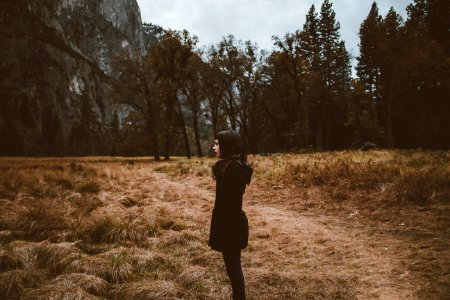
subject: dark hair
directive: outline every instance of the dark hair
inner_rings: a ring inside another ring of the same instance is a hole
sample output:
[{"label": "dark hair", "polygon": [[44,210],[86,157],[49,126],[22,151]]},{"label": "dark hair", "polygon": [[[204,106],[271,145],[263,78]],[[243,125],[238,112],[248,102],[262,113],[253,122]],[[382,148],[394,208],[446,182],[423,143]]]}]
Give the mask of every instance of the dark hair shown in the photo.
[{"label": "dark hair", "polygon": [[222,131],[215,135],[215,139],[217,139],[219,144],[220,150],[220,157],[223,158],[229,159],[233,157],[241,159],[245,161],[247,158],[245,146],[240,136],[236,131],[232,130],[226,130]]}]

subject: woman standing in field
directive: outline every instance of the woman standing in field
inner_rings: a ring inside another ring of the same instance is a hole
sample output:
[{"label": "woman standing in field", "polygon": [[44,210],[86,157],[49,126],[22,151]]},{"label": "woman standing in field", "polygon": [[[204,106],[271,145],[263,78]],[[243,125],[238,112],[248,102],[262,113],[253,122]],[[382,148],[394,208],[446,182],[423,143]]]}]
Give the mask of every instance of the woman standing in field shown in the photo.
[{"label": "woman standing in field", "polygon": [[247,246],[248,240],[248,221],[246,216],[242,209],[242,198],[246,187],[250,182],[253,171],[251,167],[247,165],[245,148],[238,133],[232,130],[229,130],[220,132],[216,135],[213,149],[219,159],[212,168],[213,173],[213,177],[216,181],[216,192],[215,205],[213,210],[210,231],[209,246],[214,250],[221,252],[223,257],[227,273],[231,282],[233,294],[233,299],[245,299],[245,286],[241,263],[241,250]]}]

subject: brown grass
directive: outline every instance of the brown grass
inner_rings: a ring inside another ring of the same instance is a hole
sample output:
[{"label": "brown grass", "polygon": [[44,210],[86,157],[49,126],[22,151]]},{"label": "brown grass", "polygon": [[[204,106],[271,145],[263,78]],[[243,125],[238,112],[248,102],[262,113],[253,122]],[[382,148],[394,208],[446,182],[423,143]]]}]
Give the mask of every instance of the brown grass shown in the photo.
[{"label": "brown grass", "polygon": [[110,284],[102,278],[96,276],[83,273],[71,273],[67,274],[63,274],[53,279],[49,284],[54,286],[69,287],[80,287],[87,292],[91,294],[100,296],[107,295]]},{"label": "brown grass", "polygon": [[47,276],[43,270],[30,270],[16,269],[14,270],[7,271],[0,274],[0,297],[3,299],[18,299],[22,295],[23,291],[30,288],[34,288],[40,286],[44,281]]},{"label": "brown grass", "polygon": [[205,298],[208,293],[208,288],[206,285],[208,276],[207,271],[204,267],[196,266],[192,266],[184,270],[177,276],[176,280],[179,284],[179,285],[183,287],[185,291],[185,297],[192,298],[196,297],[199,298]]},{"label": "brown grass", "polygon": [[123,244],[127,245],[131,243],[132,244],[144,245],[147,241],[148,237],[154,236],[158,233],[158,228],[156,224],[150,220],[145,220],[141,217],[134,214],[128,214],[130,215],[118,216],[111,215],[98,218],[91,227],[86,229],[86,231],[90,239],[94,243],[103,243],[101,242]]},{"label": "brown grass", "polygon": [[159,299],[163,300],[176,299],[181,298],[183,294],[181,288],[175,283],[171,281],[161,280],[141,280],[143,281],[134,282],[122,285],[118,287],[112,292],[116,298],[121,299]]},{"label": "brown grass", "polygon": [[68,219],[70,211],[66,203],[64,203],[58,200],[50,199],[29,199],[22,201],[23,205],[16,212],[17,216],[17,220],[15,225],[11,228],[23,232],[25,238],[33,240],[43,240],[48,239],[53,241],[58,239],[60,231],[61,232],[68,228]]},{"label": "brown grass", "polygon": [[36,263],[36,268],[47,270],[50,274],[55,275],[60,274],[65,271],[66,267],[73,261],[79,257],[80,253],[79,249],[76,246],[76,242],[72,243],[62,242],[64,243],[50,243],[46,241],[40,243],[36,250],[35,254],[37,258]]},{"label": "brown grass", "polygon": [[[175,157],[169,162],[153,162],[150,158],[91,157],[87,158],[0,158],[0,293],[1,299],[96,299],[229,299],[231,291],[220,254],[210,250],[207,241],[215,186],[210,174],[213,158],[187,159]],[[249,155],[249,162],[256,171],[244,197],[244,207],[250,221],[250,242],[242,257],[248,299],[445,299],[450,294],[448,272],[450,213],[448,199],[450,195],[450,156],[448,152],[379,150],[367,152],[346,151],[325,153],[285,154],[267,156]]]},{"label": "brown grass", "polygon": [[98,182],[90,181],[88,182],[82,183],[77,189],[78,192],[83,194],[90,193],[98,193],[100,190],[100,185]]},{"label": "brown grass", "polygon": [[32,300],[62,299],[73,300],[83,299],[90,300],[98,299],[99,298],[87,292],[81,288],[77,286],[63,286],[52,284],[54,285],[49,284],[36,289],[30,289],[25,291],[21,299]]}]

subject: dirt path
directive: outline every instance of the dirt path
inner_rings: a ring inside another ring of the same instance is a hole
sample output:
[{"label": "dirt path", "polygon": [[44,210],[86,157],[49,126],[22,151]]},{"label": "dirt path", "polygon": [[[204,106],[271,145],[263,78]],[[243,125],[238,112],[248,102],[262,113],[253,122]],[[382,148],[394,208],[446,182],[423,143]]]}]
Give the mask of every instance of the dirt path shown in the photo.
[{"label": "dirt path", "polygon": [[[259,204],[257,199],[253,198],[255,194],[255,186],[250,185],[244,197],[244,209],[247,213],[251,227],[249,247],[243,253],[243,264],[250,299],[261,299],[266,296],[272,299],[294,299],[301,297],[316,299],[346,299],[350,298],[367,299],[414,299],[414,293],[418,287],[410,279],[408,262],[404,259],[409,250],[397,239],[376,228],[367,228],[350,216],[346,219],[331,215],[322,215],[310,213],[300,213],[281,206]],[[165,207],[175,213],[182,214],[198,226],[206,236],[208,232],[210,214],[214,201],[214,187],[211,179],[193,176],[176,180],[162,173],[153,172],[153,183],[159,191],[159,201],[155,204]],[[218,254],[216,260],[221,261]]]}]

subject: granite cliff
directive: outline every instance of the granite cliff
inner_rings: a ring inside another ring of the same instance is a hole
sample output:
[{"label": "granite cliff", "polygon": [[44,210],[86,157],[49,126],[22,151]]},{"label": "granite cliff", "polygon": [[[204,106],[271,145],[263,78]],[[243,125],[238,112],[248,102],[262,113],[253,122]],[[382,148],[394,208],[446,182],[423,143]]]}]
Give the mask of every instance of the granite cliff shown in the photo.
[{"label": "granite cliff", "polygon": [[[113,55],[122,49],[134,47],[144,52],[143,32],[139,8],[135,0],[17,0],[13,1],[2,1],[0,5],[0,77],[0,155],[65,155],[108,154],[113,106],[108,96],[110,89],[111,62]],[[85,128],[86,119],[96,126],[95,139]]]}]

